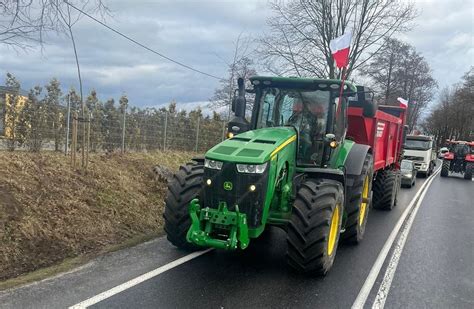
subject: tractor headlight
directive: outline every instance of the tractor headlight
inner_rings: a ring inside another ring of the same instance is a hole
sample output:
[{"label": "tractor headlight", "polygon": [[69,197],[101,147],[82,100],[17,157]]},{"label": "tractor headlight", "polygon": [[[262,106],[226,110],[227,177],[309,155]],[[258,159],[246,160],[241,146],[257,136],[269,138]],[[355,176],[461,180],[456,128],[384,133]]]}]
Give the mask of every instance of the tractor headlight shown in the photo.
[{"label": "tractor headlight", "polygon": [[413,177],[412,176],[412,172],[406,172],[408,173],[403,173],[403,176],[409,178]]},{"label": "tractor headlight", "polygon": [[265,171],[267,164],[268,163],[264,163],[264,164],[257,165],[245,164],[237,164],[237,171],[241,173],[248,173],[261,174]]},{"label": "tractor headlight", "polygon": [[205,159],[205,163],[204,166],[208,168],[217,170],[221,170],[223,165],[223,162],[214,160]]}]

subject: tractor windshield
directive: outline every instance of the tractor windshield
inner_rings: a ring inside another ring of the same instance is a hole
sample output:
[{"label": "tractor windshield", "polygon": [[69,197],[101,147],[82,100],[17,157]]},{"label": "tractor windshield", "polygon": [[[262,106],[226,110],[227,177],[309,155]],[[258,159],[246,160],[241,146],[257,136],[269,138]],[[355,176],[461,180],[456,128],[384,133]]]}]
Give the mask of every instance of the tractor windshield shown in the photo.
[{"label": "tractor windshield", "polygon": [[330,91],[314,90],[302,90],[279,88],[264,88],[258,105],[260,109],[257,115],[256,127],[261,128],[283,126],[293,126],[298,132],[298,147],[297,163],[305,165],[309,164],[314,165],[320,165],[322,160],[324,145],[324,139],[326,132],[331,94]]}]

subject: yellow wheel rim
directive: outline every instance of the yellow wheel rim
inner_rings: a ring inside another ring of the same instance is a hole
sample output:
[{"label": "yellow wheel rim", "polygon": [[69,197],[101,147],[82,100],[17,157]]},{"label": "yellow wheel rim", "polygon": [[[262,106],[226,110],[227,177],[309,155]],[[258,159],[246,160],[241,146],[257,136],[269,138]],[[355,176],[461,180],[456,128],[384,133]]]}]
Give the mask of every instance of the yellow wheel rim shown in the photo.
[{"label": "yellow wheel rim", "polygon": [[362,226],[364,222],[367,209],[367,202],[365,202],[369,197],[369,177],[368,174],[365,178],[363,186],[362,199],[362,201],[360,205],[359,214],[359,221],[358,219],[359,226]]},{"label": "yellow wheel rim", "polygon": [[329,234],[328,241],[327,250],[329,257],[333,252],[335,247],[337,235],[338,233],[340,217],[339,210],[339,205],[336,205],[335,209],[332,216],[331,221]]}]

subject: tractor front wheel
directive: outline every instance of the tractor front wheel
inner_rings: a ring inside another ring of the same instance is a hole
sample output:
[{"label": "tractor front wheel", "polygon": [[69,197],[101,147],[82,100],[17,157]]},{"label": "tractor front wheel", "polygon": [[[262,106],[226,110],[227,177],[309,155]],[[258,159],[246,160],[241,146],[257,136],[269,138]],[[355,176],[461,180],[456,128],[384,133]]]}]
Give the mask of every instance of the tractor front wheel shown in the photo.
[{"label": "tractor front wheel", "polygon": [[303,273],[319,275],[325,275],[333,265],[338,243],[343,213],[343,188],[341,183],[332,180],[324,179],[309,179],[301,184],[294,202],[292,214],[287,227],[287,263],[296,270]]},{"label": "tractor front wheel", "polygon": [[188,211],[188,207],[191,200],[195,198],[199,198],[203,183],[204,166],[201,163],[193,162],[180,167],[179,171],[175,174],[173,179],[168,186],[168,192],[165,201],[165,207],[164,218],[165,222],[164,229],[167,235],[167,239],[174,245],[179,248],[187,250],[196,250],[197,247],[187,242],[186,236],[191,224],[190,216]]},{"label": "tractor front wheel", "polygon": [[472,178],[474,167],[474,163],[472,163],[468,162],[466,165],[466,169],[464,175],[464,179],[468,180],[472,180]]},{"label": "tractor front wheel", "polygon": [[450,165],[450,161],[448,160],[443,160],[440,176],[441,174],[441,177],[447,177],[449,173]]}]

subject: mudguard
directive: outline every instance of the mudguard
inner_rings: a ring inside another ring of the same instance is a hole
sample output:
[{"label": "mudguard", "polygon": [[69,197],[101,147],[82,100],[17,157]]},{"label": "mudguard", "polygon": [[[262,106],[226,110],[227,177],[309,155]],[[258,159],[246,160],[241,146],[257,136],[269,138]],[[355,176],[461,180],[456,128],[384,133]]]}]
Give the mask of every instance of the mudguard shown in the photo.
[{"label": "mudguard", "polygon": [[468,162],[474,162],[474,154],[468,154],[467,156],[466,154],[465,161]]},{"label": "mudguard", "polygon": [[370,146],[362,144],[354,144],[351,149],[346,159],[344,164],[346,172],[346,175],[361,175],[365,159],[366,156],[370,149]]}]

